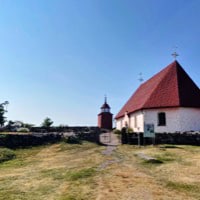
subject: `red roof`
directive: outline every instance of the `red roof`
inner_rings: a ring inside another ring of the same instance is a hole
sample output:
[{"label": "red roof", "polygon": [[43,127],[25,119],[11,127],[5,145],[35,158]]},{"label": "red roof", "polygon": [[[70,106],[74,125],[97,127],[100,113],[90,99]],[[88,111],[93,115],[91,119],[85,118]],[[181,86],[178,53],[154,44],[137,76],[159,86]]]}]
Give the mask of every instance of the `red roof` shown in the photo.
[{"label": "red roof", "polygon": [[200,108],[200,90],[181,66],[177,61],[175,61],[169,65],[161,71],[148,80],[142,84],[140,86],[118,113],[115,118],[119,118],[124,116],[125,112],[129,114],[138,110],[145,109],[153,108],[176,107],[195,107]]}]

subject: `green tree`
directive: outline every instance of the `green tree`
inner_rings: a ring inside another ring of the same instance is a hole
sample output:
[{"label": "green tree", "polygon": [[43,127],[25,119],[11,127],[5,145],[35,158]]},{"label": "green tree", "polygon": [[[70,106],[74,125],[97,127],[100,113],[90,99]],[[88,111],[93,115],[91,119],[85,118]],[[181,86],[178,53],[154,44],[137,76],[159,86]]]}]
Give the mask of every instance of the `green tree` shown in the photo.
[{"label": "green tree", "polygon": [[23,123],[23,127],[26,128],[30,129],[36,125],[29,123]]},{"label": "green tree", "polygon": [[43,127],[48,128],[53,124],[53,121],[48,117],[46,117],[43,122],[42,125]]},{"label": "green tree", "polygon": [[0,125],[1,127],[5,125],[4,124],[6,121],[6,117],[4,115],[7,111],[7,109],[6,108],[9,103],[10,102],[6,101],[0,104]]},{"label": "green tree", "polygon": [[7,128],[10,130],[13,126],[15,122],[11,120],[9,120],[7,124]]}]

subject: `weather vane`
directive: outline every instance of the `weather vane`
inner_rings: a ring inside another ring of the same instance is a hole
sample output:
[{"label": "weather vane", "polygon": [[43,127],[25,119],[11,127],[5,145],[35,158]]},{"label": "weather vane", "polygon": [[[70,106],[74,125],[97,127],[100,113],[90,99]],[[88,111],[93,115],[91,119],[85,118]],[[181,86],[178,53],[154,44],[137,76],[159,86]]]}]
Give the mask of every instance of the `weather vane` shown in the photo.
[{"label": "weather vane", "polygon": [[171,55],[174,57],[175,61],[178,56],[179,56],[176,51],[177,49],[177,47],[176,48],[175,46],[174,51]]},{"label": "weather vane", "polygon": [[142,83],[144,80],[142,76],[142,73],[140,71],[139,75],[139,79],[138,80]]}]

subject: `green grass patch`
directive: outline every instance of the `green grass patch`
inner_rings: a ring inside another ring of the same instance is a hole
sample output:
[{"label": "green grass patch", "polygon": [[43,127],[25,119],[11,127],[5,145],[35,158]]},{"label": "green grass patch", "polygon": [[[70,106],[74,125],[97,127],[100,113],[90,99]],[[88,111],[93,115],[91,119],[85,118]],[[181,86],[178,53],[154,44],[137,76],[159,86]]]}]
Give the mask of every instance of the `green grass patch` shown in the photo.
[{"label": "green grass patch", "polygon": [[5,199],[14,200],[27,200],[26,196],[24,195],[27,193],[20,191],[19,191],[16,189],[7,189],[9,190],[1,191],[0,194],[0,200],[5,200],[3,199],[7,200]]},{"label": "green grass patch", "polygon": [[60,145],[60,150],[58,151],[62,151],[60,152],[67,150],[74,150],[78,151],[83,150],[83,151],[93,149],[98,147],[98,145],[97,144],[85,141],[84,141],[80,144],[70,144],[65,142],[61,142]]},{"label": "green grass patch", "polygon": [[194,184],[182,183],[170,181],[169,180],[166,184],[166,186],[170,188],[178,191],[192,193],[196,196],[198,194],[199,197],[200,195],[199,193],[200,189],[200,185],[196,184],[195,186]]},{"label": "green grass patch", "polygon": [[12,150],[5,148],[1,148],[0,151],[0,163],[10,160],[14,159],[16,156],[15,152]]},{"label": "green grass patch", "polygon": [[87,178],[91,177],[95,175],[96,171],[94,168],[85,168],[87,169],[82,169],[78,171],[74,172],[71,172],[67,175],[69,176],[69,180],[74,181],[81,179]]},{"label": "green grass patch", "polygon": [[55,180],[59,180],[66,179],[68,178],[67,173],[65,169],[50,169],[46,170],[43,170],[41,171],[42,177],[50,177],[54,179]]},{"label": "green grass patch", "polygon": [[[38,161],[33,159],[26,160],[28,159],[26,158],[30,158],[35,156],[40,150],[48,146],[41,146],[37,147],[27,148],[14,150],[6,149],[14,153],[15,154],[14,158],[7,160],[7,162],[0,163],[0,168],[10,168],[24,166],[29,164],[33,164],[40,161]],[[0,153],[1,151],[1,147],[0,149]],[[2,148],[3,149],[5,149],[7,148]]]},{"label": "green grass patch", "polygon": [[63,179],[69,181],[76,181],[76,180],[88,178],[93,176],[97,173],[96,172],[95,168],[85,168],[87,169],[83,169],[76,171],[71,171],[73,170],[66,171],[66,169],[54,169],[44,170],[40,172],[43,174],[43,177],[50,177],[54,179],[55,180],[61,180]]},{"label": "green grass patch", "polygon": [[169,152],[166,152],[161,154],[155,155],[156,159],[160,160],[162,163],[176,160],[177,160],[181,159],[174,154]]}]

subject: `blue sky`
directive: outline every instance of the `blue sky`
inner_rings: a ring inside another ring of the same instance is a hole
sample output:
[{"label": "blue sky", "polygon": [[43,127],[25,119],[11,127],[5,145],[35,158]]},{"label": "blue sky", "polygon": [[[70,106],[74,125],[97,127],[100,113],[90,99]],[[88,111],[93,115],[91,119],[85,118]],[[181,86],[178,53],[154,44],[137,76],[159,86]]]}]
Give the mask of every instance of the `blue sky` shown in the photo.
[{"label": "blue sky", "polygon": [[0,67],[1,71],[0,88],[0,103],[6,100],[10,102],[7,115],[8,120],[20,120],[38,125],[48,116],[54,121],[56,125],[62,124],[75,125],[97,125],[97,115],[104,100],[104,95],[107,94],[109,103],[112,109],[112,113],[115,115],[140,84],[138,80],[140,71],[146,80],[173,61],[172,54],[174,46],[178,46],[179,62],[195,82],[200,87],[200,28],[199,24],[200,14],[200,0],[194,0],[115,0],[14,0],[0,0]]}]

